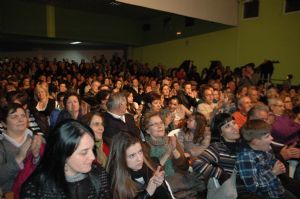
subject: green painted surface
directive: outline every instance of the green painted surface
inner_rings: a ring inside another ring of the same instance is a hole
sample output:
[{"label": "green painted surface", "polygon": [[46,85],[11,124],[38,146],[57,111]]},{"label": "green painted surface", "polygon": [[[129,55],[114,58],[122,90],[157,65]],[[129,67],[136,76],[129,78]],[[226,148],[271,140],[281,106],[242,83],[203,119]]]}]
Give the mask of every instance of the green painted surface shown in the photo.
[{"label": "green painted surface", "polygon": [[[257,66],[266,59],[279,60],[281,64],[276,64],[273,78],[281,79],[285,78],[287,74],[294,74],[293,84],[300,84],[300,21],[300,12],[286,14],[283,10],[284,0],[264,0],[260,2],[260,14],[258,18],[248,19],[240,19],[240,24],[238,27],[186,38],[137,48],[133,48],[132,57],[143,62],[148,62],[152,68],[158,63],[162,63],[167,67],[172,67],[179,66],[183,60],[188,59],[194,60],[195,65],[197,65],[199,71],[208,66],[211,60],[217,59],[222,61],[224,65],[228,65],[232,67],[240,66],[253,61]],[[242,5],[239,9],[242,17]]]},{"label": "green painted surface", "polygon": [[42,6],[39,4],[28,3],[24,1],[8,0],[10,1],[0,1],[1,18],[0,25],[0,29],[1,33],[16,34],[20,35],[41,36],[46,36],[46,23],[45,6]]},{"label": "green painted surface", "polygon": [[141,30],[139,22],[119,17],[98,14],[79,11],[77,10],[66,9],[56,7],[56,36],[61,38],[78,39],[89,40],[87,41],[110,42],[124,44],[137,45],[141,43]]}]

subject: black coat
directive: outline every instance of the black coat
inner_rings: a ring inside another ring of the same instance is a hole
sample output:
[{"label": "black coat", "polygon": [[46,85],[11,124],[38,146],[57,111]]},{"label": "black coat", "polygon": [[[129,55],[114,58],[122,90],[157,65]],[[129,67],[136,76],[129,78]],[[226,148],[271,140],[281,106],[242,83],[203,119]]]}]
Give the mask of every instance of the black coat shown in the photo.
[{"label": "black coat", "polygon": [[132,135],[136,137],[140,138],[140,130],[136,125],[134,119],[135,118],[131,115],[126,113],[125,115],[125,119],[126,123],[125,123],[121,120],[114,117],[110,114],[106,112],[104,114],[104,127],[103,138],[105,142],[109,145],[110,145],[111,141],[112,138],[121,131],[127,132]]}]

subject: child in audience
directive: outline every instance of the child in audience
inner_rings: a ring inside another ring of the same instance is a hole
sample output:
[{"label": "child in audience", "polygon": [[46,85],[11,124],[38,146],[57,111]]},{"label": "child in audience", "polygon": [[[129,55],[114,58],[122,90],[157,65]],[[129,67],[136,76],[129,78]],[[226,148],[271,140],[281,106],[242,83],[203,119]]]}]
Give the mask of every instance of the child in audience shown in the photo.
[{"label": "child in audience", "polygon": [[284,164],[275,158],[273,154],[268,151],[272,150],[270,145],[273,139],[270,134],[271,128],[269,124],[262,120],[250,120],[242,127],[241,132],[243,139],[248,143],[242,150],[237,157],[236,166],[240,176],[248,192],[256,193],[256,194],[268,199],[273,199],[277,198],[284,199],[295,199],[298,198],[284,188],[278,176],[279,175],[285,173],[286,169]]}]

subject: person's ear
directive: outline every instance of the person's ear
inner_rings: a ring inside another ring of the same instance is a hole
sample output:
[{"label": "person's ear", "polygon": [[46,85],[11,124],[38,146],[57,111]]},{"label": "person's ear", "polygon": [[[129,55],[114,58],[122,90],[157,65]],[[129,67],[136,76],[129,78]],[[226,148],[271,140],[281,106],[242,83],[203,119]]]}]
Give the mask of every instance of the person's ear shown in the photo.
[{"label": "person's ear", "polygon": [[249,142],[253,145],[257,145],[260,140],[261,139],[255,138],[251,140],[253,141]]}]

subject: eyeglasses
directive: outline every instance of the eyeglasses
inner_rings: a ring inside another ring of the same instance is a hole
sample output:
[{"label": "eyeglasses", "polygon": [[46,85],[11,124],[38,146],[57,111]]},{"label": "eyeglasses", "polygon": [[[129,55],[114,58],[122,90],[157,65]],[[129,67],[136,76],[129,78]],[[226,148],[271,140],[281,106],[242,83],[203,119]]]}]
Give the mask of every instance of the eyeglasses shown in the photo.
[{"label": "eyeglasses", "polygon": [[165,124],[161,121],[162,122],[152,123],[154,124],[149,124],[148,127],[155,126],[160,126]]}]

